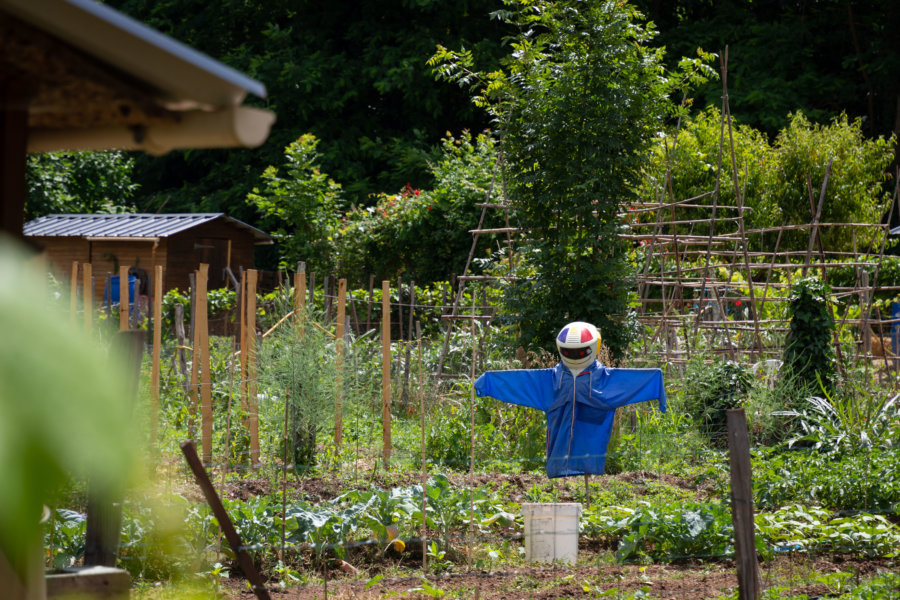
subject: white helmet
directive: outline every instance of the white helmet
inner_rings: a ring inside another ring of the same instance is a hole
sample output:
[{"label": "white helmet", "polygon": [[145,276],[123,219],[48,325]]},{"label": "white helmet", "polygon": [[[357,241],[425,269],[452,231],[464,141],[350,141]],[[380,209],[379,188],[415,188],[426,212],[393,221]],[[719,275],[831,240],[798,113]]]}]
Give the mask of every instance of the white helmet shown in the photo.
[{"label": "white helmet", "polygon": [[560,354],[562,363],[574,373],[578,373],[591,365],[596,358],[601,342],[601,335],[594,325],[584,322],[573,322],[566,325],[559,333],[556,339],[557,348]]}]

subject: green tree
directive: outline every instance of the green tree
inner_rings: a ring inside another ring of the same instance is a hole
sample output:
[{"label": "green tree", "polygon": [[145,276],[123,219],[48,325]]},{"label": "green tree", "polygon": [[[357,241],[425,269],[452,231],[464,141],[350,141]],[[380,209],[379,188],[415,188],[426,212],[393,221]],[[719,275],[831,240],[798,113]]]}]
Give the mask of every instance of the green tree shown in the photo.
[{"label": "green tree", "polygon": [[[844,114],[825,125],[812,123],[801,113],[790,115],[790,123],[779,132],[771,145],[763,132],[739,123],[731,124],[741,194],[746,208],[745,224],[748,229],[773,227],[784,224],[807,224],[813,219],[809,188],[817,203],[828,163],[831,167],[820,221],[828,223],[878,223],[890,197],[885,185],[896,139],[865,138],[860,120],[851,121]],[[671,131],[656,144],[651,160],[643,174],[642,195],[648,201],[669,198],[669,192],[677,201],[697,197],[715,190],[719,159],[721,166],[718,206],[737,206],[732,178],[733,167],[728,134],[724,132],[724,148],[720,155],[720,142],[723,138],[723,122],[719,109],[708,108],[699,114],[686,119],[678,133]],[[840,228],[823,228],[821,232],[824,248],[833,251],[853,251],[855,239]],[[809,230],[784,232],[779,245],[780,250],[807,250]],[[719,210],[716,234],[735,233],[738,225],[731,219],[738,213],[732,210]],[[863,250],[880,241],[879,233],[874,230],[856,235],[856,249]],[[710,216],[710,212],[675,208],[675,220],[683,221]],[[777,236],[773,233],[751,238],[759,250],[772,250]],[[693,203],[711,205],[715,199],[709,195]],[[666,183],[667,167],[671,177],[671,193]],[[686,224],[679,229],[686,234],[692,225]]]},{"label": "green tree", "polygon": [[617,215],[619,205],[632,199],[653,138],[671,108],[668,97],[674,86],[661,66],[662,51],[649,47],[653,34],[633,7],[621,3],[569,1],[509,2],[504,17],[520,31],[511,42],[512,52],[499,72],[477,73],[470,53],[440,50],[432,60],[442,78],[477,87],[476,103],[489,108],[499,122],[506,180],[518,219],[528,234],[528,267],[506,295],[508,310],[517,316],[522,345],[551,347],[557,330],[568,321],[583,320],[597,324],[614,356],[622,354],[629,341],[629,328],[623,327],[630,276],[624,244],[618,238],[621,222]]},{"label": "green tree", "polygon": [[255,188],[247,197],[247,203],[257,208],[263,216],[263,222],[279,245],[280,268],[293,268],[297,261],[307,261],[319,268],[329,271],[336,267],[335,237],[343,204],[340,185],[319,169],[318,140],[312,134],[305,134],[284,149],[284,168],[269,166],[261,176],[265,187],[261,189]]},{"label": "green tree", "polygon": [[134,160],[130,155],[120,152],[81,152],[77,153],[49,153],[28,155],[26,177],[27,192],[25,208],[27,220],[54,213],[104,213],[131,212],[135,210],[135,194],[139,187],[132,179]]},{"label": "green tree", "polygon": [[[851,119],[864,118],[863,130],[867,137],[888,136],[898,132],[897,103],[900,96],[900,41],[895,25],[900,19],[900,4],[894,0],[790,2],[729,0],[678,0],[667,2],[656,0],[634,0],[660,29],[658,43],[666,45],[670,59],[691,53],[698,45],[718,53],[729,46],[729,90],[732,112],[737,119],[773,137],[790,122],[789,113],[802,110],[813,122],[825,123],[845,111]],[[711,84],[697,89],[698,106],[719,105],[721,96],[721,87]]]},{"label": "green tree", "polygon": [[269,95],[265,100],[249,97],[248,102],[274,110],[278,117],[268,141],[259,149],[173,152],[164,157],[138,157],[138,181],[169,210],[222,210],[253,223],[257,216],[243,201],[266,166],[279,163],[283,148],[304,133],[313,133],[320,141],[321,166],[344,185],[347,198],[363,206],[371,193],[399,189],[409,181],[421,187],[429,185],[426,160],[446,131],[481,130],[488,125],[486,118],[467,102],[464,92],[435,83],[425,63],[437,43],[466,45],[490,63],[500,54],[503,23],[485,18],[502,0],[428,0],[384,2],[371,0],[337,3],[285,0],[250,2],[238,0],[111,0],[111,6],[265,83]]},{"label": "green tree", "polygon": [[[895,138],[865,139],[860,119],[849,121],[846,115],[839,116],[826,126],[812,123],[801,113],[792,114],[789,125],[779,132],[774,145],[775,163],[764,201],[770,206],[780,208],[780,223],[807,223],[811,221],[812,211],[807,183],[808,178],[813,191],[813,198],[818,201],[827,166],[831,165],[821,217],[821,222],[842,223],[878,223],[891,195],[884,187],[894,150]],[[854,240],[839,228],[826,228],[821,231],[823,246],[836,251],[854,251]],[[806,249],[809,232],[802,232],[785,241],[787,247]],[[879,233],[873,230],[866,235],[857,236],[857,249],[867,248]]]}]

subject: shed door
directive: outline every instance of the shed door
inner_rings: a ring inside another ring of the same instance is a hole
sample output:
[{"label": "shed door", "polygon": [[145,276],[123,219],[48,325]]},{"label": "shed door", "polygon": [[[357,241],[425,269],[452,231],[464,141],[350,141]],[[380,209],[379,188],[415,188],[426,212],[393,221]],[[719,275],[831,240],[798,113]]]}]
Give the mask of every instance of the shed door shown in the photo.
[{"label": "shed door", "polygon": [[207,263],[209,267],[208,289],[215,289],[225,287],[227,277],[224,272],[227,258],[227,254],[228,240],[221,238],[198,238],[194,243],[194,253],[197,258],[197,263]]}]

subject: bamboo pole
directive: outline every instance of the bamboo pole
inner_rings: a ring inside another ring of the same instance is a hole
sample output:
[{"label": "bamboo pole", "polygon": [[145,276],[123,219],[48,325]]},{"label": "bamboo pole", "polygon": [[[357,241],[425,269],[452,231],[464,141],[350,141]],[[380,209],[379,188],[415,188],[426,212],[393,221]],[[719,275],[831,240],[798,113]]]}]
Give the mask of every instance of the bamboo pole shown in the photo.
[{"label": "bamboo pole", "polygon": [[390,282],[385,279],[382,283],[382,405],[383,446],[382,455],[384,465],[387,470],[391,456],[391,354],[390,350],[391,338],[390,293]]},{"label": "bamboo pole", "polygon": [[472,360],[470,372],[470,401],[469,405],[470,419],[470,456],[469,473],[470,503],[470,518],[469,537],[467,545],[467,568],[471,571],[473,554],[473,545],[475,533],[474,528],[474,476],[475,438],[475,410],[474,406],[475,390],[474,386],[477,357],[477,342],[475,313],[476,309],[476,290],[472,287],[472,318],[470,322],[470,328],[472,340]]},{"label": "bamboo pole", "polygon": [[345,342],[344,342],[346,307],[346,297],[347,281],[344,277],[338,280],[337,316],[335,341],[336,353],[336,383],[335,406],[335,430],[334,434],[335,446],[339,453],[342,444],[343,422],[343,398]]}]

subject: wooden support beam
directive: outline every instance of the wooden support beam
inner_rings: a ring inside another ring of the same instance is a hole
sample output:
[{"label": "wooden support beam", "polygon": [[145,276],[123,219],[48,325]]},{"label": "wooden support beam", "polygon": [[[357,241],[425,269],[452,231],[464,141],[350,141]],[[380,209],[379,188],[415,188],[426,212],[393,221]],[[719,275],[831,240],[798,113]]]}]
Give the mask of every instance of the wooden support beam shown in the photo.
[{"label": "wooden support beam", "polygon": [[27,192],[26,183],[26,156],[28,129],[27,94],[23,83],[12,82],[5,80],[0,86],[0,231],[7,234],[14,239],[22,240],[24,227],[24,206]]}]

